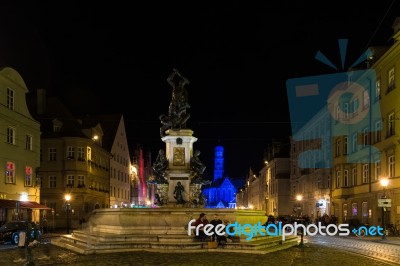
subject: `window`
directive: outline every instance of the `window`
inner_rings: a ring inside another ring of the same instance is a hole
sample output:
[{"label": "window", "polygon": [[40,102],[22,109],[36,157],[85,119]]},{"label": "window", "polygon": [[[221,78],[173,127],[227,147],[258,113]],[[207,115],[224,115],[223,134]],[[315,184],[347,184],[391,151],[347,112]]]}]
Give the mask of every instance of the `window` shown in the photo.
[{"label": "window", "polygon": [[362,223],[364,224],[368,223],[368,218],[369,214],[368,207],[368,202],[363,202],[362,205]]},{"label": "window", "polygon": [[28,166],[26,166],[25,169],[25,186],[30,187],[33,185],[32,176],[32,167]]},{"label": "window", "polygon": [[15,128],[13,127],[8,127],[7,130],[7,143],[15,145],[15,134],[16,136]]},{"label": "window", "polygon": [[388,92],[389,92],[394,89],[395,85],[395,71],[394,67],[390,69],[388,73]]},{"label": "window", "polygon": [[336,188],[340,188],[340,173],[341,175],[340,171],[337,171],[336,174]]},{"label": "window", "polygon": [[339,137],[336,141],[336,156],[339,156],[340,154],[340,139]]},{"label": "window", "polygon": [[387,132],[387,136],[391,136],[395,134],[395,124],[394,126],[395,121],[395,117],[394,112],[393,112],[389,114],[388,117]]},{"label": "window", "polygon": [[72,175],[68,175],[67,178],[67,186],[70,187],[74,187],[74,176]]},{"label": "window", "polygon": [[358,215],[358,210],[357,203],[352,203],[352,216],[355,217]]},{"label": "window", "polygon": [[353,116],[356,116],[358,113],[359,104],[358,102],[358,98],[355,98],[352,103],[352,108]]},{"label": "window", "polygon": [[350,186],[349,185],[349,183],[348,170],[344,170],[344,171],[343,186],[346,187]]},{"label": "window", "polygon": [[49,161],[56,161],[57,158],[56,157],[57,153],[56,148],[49,148]]},{"label": "window", "polygon": [[77,183],[78,181],[78,187],[84,187],[85,185],[85,179],[83,175],[78,175],[77,180],[78,178]]},{"label": "window", "polygon": [[363,147],[367,147],[365,146],[369,145],[369,135],[368,128],[364,128],[363,133]]},{"label": "window", "polygon": [[84,161],[85,157],[85,148],[83,147],[78,147],[78,160],[83,161]]},{"label": "window", "polygon": [[91,148],[89,147],[87,147],[87,160],[90,161],[91,161],[92,158],[90,157],[92,157],[91,152]]},{"label": "window", "polygon": [[375,163],[375,175],[374,180],[376,180],[380,178],[381,174],[381,161],[379,160],[378,159]]},{"label": "window", "polygon": [[347,220],[348,212],[347,207],[348,209],[347,204],[343,204],[343,212],[344,222],[348,221]]},{"label": "window", "polygon": [[358,138],[356,137],[358,137],[357,133],[354,133],[352,136],[352,151],[353,153],[357,151]]},{"label": "window", "polygon": [[352,168],[352,178],[353,182],[352,185],[355,186],[357,185],[357,168]]},{"label": "window", "polygon": [[369,107],[370,101],[368,90],[364,90],[363,93],[363,108],[365,109]]},{"label": "window", "polygon": [[74,159],[75,153],[75,148],[71,146],[68,146],[67,149],[67,158],[70,159]]},{"label": "window", "polygon": [[375,96],[377,100],[381,98],[381,82],[379,78],[376,82],[376,85]]},{"label": "window", "polygon": [[7,89],[7,108],[13,110],[14,110],[14,91],[12,89],[8,88]]},{"label": "window", "polygon": [[395,156],[393,155],[391,156],[388,157],[389,166],[388,164],[389,170],[388,168],[389,176],[390,177],[394,177],[395,175]]},{"label": "window", "polygon": [[364,164],[363,167],[363,175],[362,182],[365,183],[363,184],[368,183],[369,179],[369,164]]},{"label": "window", "polygon": [[339,121],[340,119],[340,107],[341,106],[337,105],[336,110],[336,121]]},{"label": "window", "polygon": [[61,126],[59,125],[53,125],[53,132],[55,133],[59,133],[61,129]]},{"label": "window", "polygon": [[348,138],[346,135],[344,138],[343,155],[344,153],[345,155],[348,154]]},{"label": "window", "polygon": [[349,117],[349,103],[344,103],[344,115],[345,117],[343,118],[347,120]]},{"label": "window", "polygon": [[6,183],[15,183],[15,164],[12,162],[7,162],[6,169]]},{"label": "window", "polygon": [[32,136],[28,134],[26,135],[25,148],[27,150],[33,151],[32,150]]},{"label": "window", "polygon": [[56,180],[56,176],[49,176],[49,188],[56,188],[57,183]]},{"label": "window", "polygon": [[376,122],[375,123],[375,143],[380,142],[381,140],[382,124],[380,120]]}]

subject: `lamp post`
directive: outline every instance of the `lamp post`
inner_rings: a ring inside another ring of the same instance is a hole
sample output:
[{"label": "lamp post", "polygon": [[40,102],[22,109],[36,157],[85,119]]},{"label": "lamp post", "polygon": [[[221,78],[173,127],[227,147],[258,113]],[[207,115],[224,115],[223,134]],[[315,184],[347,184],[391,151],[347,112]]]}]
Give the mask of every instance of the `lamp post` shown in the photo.
[{"label": "lamp post", "polygon": [[68,195],[65,195],[66,204],[66,208],[67,224],[67,234],[69,234],[70,224],[69,218],[69,214],[71,207],[70,205],[71,195],[67,194]]},{"label": "lamp post", "polygon": [[[384,205],[382,208],[382,225],[383,231],[382,240],[386,240],[386,233],[385,218],[385,214],[386,208]],[[382,178],[380,181],[380,183],[383,188],[383,196],[380,198],[385,199],[386,199],[386,192],[385,190],[389,182],[390,181],[386,178]]]},{"label": "lamp post", "polygon": [[[300,210],[298,215],[300,218],[302,209],[301,203],[303,199],[303,196],[301,194],[297,194],[299,195],[296,195],[296,201],[298,202],[299,210]],[[300,227],[300,234],[301,238],[300,242],[299,247],[304,248],[304,243],[303,239],[304,235],[304,232],[302,227]]]},{"label": "lamp post", "polygon": [[55,226],[54,221],[54,217],[55,211],[53,207],[51,211],[52,215],[52,230],[54,233]]}]

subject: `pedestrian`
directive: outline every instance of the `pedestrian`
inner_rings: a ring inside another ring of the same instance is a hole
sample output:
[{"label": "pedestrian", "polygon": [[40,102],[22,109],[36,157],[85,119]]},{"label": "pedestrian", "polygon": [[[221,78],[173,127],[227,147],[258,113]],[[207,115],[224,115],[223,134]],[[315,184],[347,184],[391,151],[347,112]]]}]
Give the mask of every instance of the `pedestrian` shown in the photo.
[{"label": "pedestrian", "polygon": [[42,224],[43,235],[47,234],[48,232],[48,224],[47,219],[43,219]]},{"label": "pedestrian", "polygon": [[201,213],[197,219],[196,220],[194,224],[195,228],[196,227],[200,225],[199,229],[199,233],[198,237],[196,234],[196,239],[198,239],[200,241],[206,241],[207,237],[207,236],[204,231],[204,226],[208,224],[209,224],[209,222],[207,218],[205,213]]},{"label": "pedestrian", "polygon": [[221,237],[217,236],[216,231],[216,227],[218,224],[222,224],[223,223],[221,219],[218,218],[218,214],[214,214],[214,218],[210,222],[213,226],[213,233],[214,233],[211,237],[211,241],[218,241],[219,243],[219,238]]}]

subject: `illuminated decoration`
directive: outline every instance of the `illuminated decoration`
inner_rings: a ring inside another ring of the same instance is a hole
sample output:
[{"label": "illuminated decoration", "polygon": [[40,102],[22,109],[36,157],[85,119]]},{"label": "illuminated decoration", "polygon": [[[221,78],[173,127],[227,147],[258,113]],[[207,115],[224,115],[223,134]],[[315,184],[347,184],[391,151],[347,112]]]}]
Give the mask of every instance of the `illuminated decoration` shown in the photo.
[{"label": "illuminated decoration", "polygon": [[14,163],[10,162],[7,162],[7,170],[13,171],[14,169]]},{"label": "illuminated decoration", "polygon": [[25,166],[25,171],[26,175],[32,175],[32,167],[27,166],[26,168]]},{"label": "illuminated decoration", "polygon": [[221,146],[217,146],[215,149],[214,169],[214,177],[213,181],[215,182],[217,180],[221,178],[223,178],[224,166],[224,155],[223,157],[224,148]]},{"label": "illuminated decoration", "polygon": [[139,171],[139,186],[138,184],[139,190],[139,195],[138,193],[139,200],[139,204],[142,204],[146,202],[147,198],[147,184],[145,178],[145,163],[144,159],[143,150],[141,147],[139,150],[139,165],[138,163]]},{"label": "illuminated decoration", "polygon": [[214,175],[213,182],[207,187],[203,189],[203,194],[207,199],[207,208],[236,208],[236,190],[243,185],[243,180],[234,180],[236,181],[240,181],[240,183],[235,183],[228,177],[223,177],[224,171],[224,150],[223,146],[215,146],[214,171]]},{"label": "illuminated decoration", "polygon": [[93,138],[94,142],[95,141],[99,139],[98,135],[94,135]]},{"label": "illuminated decoration", "polygon": [[137,169],[136,167],[132,165],[131,168],[131,173],[135,174],[136,176],[138,174]]}]

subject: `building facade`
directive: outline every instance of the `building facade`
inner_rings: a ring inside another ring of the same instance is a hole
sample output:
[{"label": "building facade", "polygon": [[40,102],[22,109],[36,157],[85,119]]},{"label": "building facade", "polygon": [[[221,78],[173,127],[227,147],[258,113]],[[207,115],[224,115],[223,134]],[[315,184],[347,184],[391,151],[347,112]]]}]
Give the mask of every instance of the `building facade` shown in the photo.
[{"label": "building facade", "polygon": [[[12,220],[29,220],[39,222],[41,218],[41,211],[47,207],[40,205],[41,199],[40,195],[41,189],[40,176],[38,172],[40,165],[40,123],[32,117],[28,109],[26,99],[26,95],[28,91],[24,81],[17,71],[9,67],[5,67],[0,70],[0,131],[2,131],[0,145],[0,172],[3,173],[3,180],[0,184],[0,223]],[[27,207],[25,202],[32,202],[33,206]]]},{"label": "building facade", "polygon": [[111,153],[110,168],[110,185],[109,189],[110,193],[110,200],[109,205],[111,208],[130,207],[131,201],[131,165],[130,154],[125,126],[124,116],[121,114],[111,114],[107,115],[90,115],[82,118],[82,124],[83,128],[93,128],[99,125],[103,132],[101,147]]},{"label": "building facade", "polygon": [[[40,162],[40,168],[38,172],[42,179],[42,188],[41,193],[42,201],[52,210],[46,214],[49,227],[64,228],[78,228],[82,222],[87,221],[92,211],[98,208],[110,208],[110,161],[112,154],[103,147],[103,137],[109,132],[104,132],[100,122],[86,127],[83,120],[75,118],[69,111],[57,98],[46,96],[45,90],[37,90],[37,97],[32,99],[29,105],[31,112],[40,123],[41,129]],[[67,194],[71,198],[66,198]]]}]

